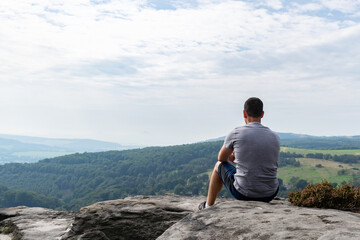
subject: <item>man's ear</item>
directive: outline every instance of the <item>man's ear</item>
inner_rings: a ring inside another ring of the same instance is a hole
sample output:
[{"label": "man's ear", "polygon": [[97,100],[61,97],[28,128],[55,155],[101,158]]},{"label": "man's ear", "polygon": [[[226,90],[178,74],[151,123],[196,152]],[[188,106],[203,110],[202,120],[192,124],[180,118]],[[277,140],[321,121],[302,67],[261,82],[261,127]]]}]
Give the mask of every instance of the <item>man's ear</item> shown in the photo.
[{"label": "man's ear", "polygon": [[262,119],[264,115],[264,111],[263,110],[261,117]]},{"label": "man's ear", "polygon": [[243,116],[246,120],[247,117],[247,114],[245,110],[243,110]]}]

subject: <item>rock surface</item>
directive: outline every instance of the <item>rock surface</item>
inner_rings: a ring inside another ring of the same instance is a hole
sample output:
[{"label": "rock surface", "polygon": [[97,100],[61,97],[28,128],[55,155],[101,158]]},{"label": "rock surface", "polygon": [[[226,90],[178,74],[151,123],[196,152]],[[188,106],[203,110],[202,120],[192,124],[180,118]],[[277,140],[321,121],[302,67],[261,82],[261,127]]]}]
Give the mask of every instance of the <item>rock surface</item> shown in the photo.
[{"label": "rock surface", "polygon": [[259,239],[263,240],[272,239],[316,239],[320,240],[343,239],[360,239],[360,214],[328,209],[321,209],[303,208],[291,206],[286,200],[274,200],[270,203],[252,202],[230,200],[220,203],[209,209],[195,212],[187,216],[164,232],[157,240],[170,240],[184,239],[188,240],[235,239]]},{"label": "rock surface", "polygon": [[[0,209],[0,226],[13,226],[13,239],[40,240],[92,240],[143,239],[174,240],[181,239],[185,240],[220,239],[320,239],[360,239],[360,214],[328,209],[321,209],[301,208],[292,206],[285,200],[274,200],[270,203],[237,201],[232,199],[219,199],[218,203],[212,208],[198,211],[197,206],[206,197],[186,197],[170,195],[163,196],[137,196],[124,199],[101,202],[82,208],[78,213],[66,212],[60,212],[47,209],[21,207],[5,209]],[[8,235],[0,235],[5,239],[9,239]]]},{"label": "rock surface", "polygon": [[[0,209],[0,217],[1,225],[7,226],[13,228],[12,237],[13,239],[32,240],[55,240],[59,239],[69,230],[74,218],[74,213],[70,212],[64,212],[41,208],[16,207],[14,208]],[[5,239],[9,236],[1,236]]]},{"label": "rock surface", "polygon": [[0,234],[0,240],[11,240],[12,239],[12,235]]},{"label": "rock surface", "polygon": [[97,203],[87,207],[82,208],[76,217],[71,230],[61,239],[66,240],[89,239],[93,240],[122,239],[132,239],[143,240],[155,239],[159,236],[172,225],[183,218],[190,213],[195,211],[199,202],[204,197],[193,197],[195,198],[166,195],[164,196],[141,196],[131,197],[121,200],[115,200]]}]

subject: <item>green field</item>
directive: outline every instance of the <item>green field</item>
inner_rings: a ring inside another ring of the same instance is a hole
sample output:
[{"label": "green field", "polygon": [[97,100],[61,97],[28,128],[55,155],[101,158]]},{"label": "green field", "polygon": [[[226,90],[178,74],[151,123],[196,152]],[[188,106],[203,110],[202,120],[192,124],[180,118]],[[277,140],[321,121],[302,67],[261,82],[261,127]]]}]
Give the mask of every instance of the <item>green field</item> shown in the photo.
[{"label": "green field", "polygon": [[336,150],[325,150],[309,149],[305,149],[286,147],[281,147],[281,151],[284,152],[288,152],[306,155],[306,154],[311,153],[320,153],[334,155],[343,155],[347,154],[356,155],[360,155],[360,149],[354,149]]},{"label": "green field", "polygon": [[[298,158],[297,160],[301,163],[300,167],[287,166],[278,169],[278,177],[284,180],[284,184],[288,184],[290,179],[293,177],[298,177],[305,180],[309,182],[318,183],[323,180],[327,180],[329,182],[341,184],[343,181],[348,182],[352,180],[352,174],[356,174],[360,173],[359,168],[360,170],[360,163],[352,164],[341,163],[327,160],[314,159],[308,158]],[[338,175],[338,171],[345,170],[345,174],[341,175]],[[320,164],[324,167],[320,168],[316,167],[317,164]]]},{"label": "green field", "polygon": [[[283,167],[278,169],[278,177],[284,180],[284,184],[289,184],[289,180],[293,177],[298,177],[305,180],[309,182],[318,183],[324,180],[334,183],[340,184],[344,182],[348,182],[353,180],[352,174],[360,174],[360,170],[355,169],[357,168],[360,169],[360,163],[352,164],[348,164],[329,160],[306,158],[297,158],[296,160],[301,163],[300,167],[289,166]],[[288,152],[306,155],[306,154],[311,153],[320,153],[334,155],[343,155],[347,154],[356,155],[360,155],[360,149],[336,150],[320,150],[304,149],[285,147],[281,147],[281,152]],[[338,175],[338,171],[345,170],[345,174],[341,175]],[[321,168],[315,167],[320,163],[323,167]],[[212,169],[207,172],[210,176]]]}]

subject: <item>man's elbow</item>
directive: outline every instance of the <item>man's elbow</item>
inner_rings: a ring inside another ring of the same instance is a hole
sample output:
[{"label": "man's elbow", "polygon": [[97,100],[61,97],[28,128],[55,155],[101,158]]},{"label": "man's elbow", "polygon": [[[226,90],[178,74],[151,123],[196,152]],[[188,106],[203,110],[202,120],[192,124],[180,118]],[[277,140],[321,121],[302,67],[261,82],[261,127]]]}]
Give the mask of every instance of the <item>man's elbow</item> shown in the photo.
[{"label": "man's elbow", "polygon": [[231,151],[227,149],[224,146],[220,151],[218,155],[218,161],[221,162],[227,162],[230,154],[231,154]]},{"label": "man's elbow", "polygon": [[219,154],[218,159],[219,162],[224,162],[228,161],[228,159],[223,157],[224,156],[220,156]]}]

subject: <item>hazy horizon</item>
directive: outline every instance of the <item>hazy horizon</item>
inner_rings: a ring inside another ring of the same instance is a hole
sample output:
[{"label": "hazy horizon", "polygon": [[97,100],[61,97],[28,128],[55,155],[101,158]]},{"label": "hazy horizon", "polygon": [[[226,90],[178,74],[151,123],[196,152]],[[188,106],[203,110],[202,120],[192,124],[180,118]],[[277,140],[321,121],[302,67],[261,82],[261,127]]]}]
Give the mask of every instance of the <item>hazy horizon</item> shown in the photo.
[{"label": "hazy horizon", "polygon": [[234,127],[245,124],[242,117],[243,102],[249,97],[258,96],[264,101],[265,116],[262,123],[275,131],[320,136],[359,136],[360,109],[360,2],[356,0],[283,1],[279,0],[244,1],[192,0],[178,1],[132,0],[114,1],[110,0],[48,1],[43,0],[31,1],[20,0],[0,2],[0,102],[0,133],[16,135],[55,138],[94,139],[128,145],[169,145],[191,143],[227,135]]},{"label": "hazy horizon", "polygon": [[[52,140],[87,140],[91,141],[109,143],[118,144],[124,147],[138,147],[143,148],[141,147],[162,146],[180,145],[184,144],[192,144],[207,141],[222,140],[227,136],[225,135],[211,138],[207,139],[203,139],[199,141],[193,142],[188,142],[176,144],[153,145],[128,145],[118,142],[113,142],[100,139],[84,138],[70,138],[64,137],[66,138],[49,137],[35,136],[31,136],[7,134],[0,133],[0,139],[6,139],[15,140],[26,143],[26,142],[30,143],[34,143],[34,141],[30,141],[30,140],[39,138],[39,139],[43,140],[47,139]],[[319,136],[308,134],[302,134],[286,132],[277,132],[277,134],[281,135],[285,134],[286,135],[290,134],[291,135],[297,135],[298,137],[304,135],[304,136],[315,137],[325,138],[332,137],[345,137],[343,138],[352,137],[360,137],[360,135],[354,135],[344,136],[340,135],[336,136]],[[29,141],[25,141],[21,138],[29,138]],[[42,144],[44,143],[40,143],[38,144]]]}]

